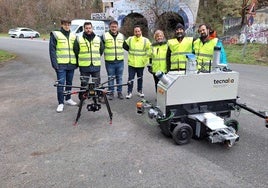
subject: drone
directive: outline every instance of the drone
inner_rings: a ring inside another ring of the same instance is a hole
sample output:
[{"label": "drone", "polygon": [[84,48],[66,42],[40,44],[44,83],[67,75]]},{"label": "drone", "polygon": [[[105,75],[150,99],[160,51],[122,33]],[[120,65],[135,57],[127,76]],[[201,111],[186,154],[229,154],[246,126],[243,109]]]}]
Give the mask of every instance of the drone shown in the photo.
[{"label": "drone", "polygon": [[[98,84],[97,83],[97,78],[92,78],[91,80],[89,76],[80,76],[81,84],[81,86],[59,84],[59,81],[55,81],[54,87],[67,87],[74,88],[78,89],[73,91],[72,90],[63,92],[64,96],[70,95],[79,94],[80,101],[78,105],[78,110],[74,124],[74,126],[76,126],[81,115],[81,111],[85,103],[85,100],[90,100],[90,98],[92,102],[86,105],[86,109],[89,111],[95,112],[100,110],[101,108],[101,98],[105,99],[104,100],[105,105],[106,105],[110,120],[110,124],[112,124],[112,122],[113,114],[108,101],[107,96],[107,95],[111,92],[106,89],[111,86],[104,85],[111,81],[115,79],[115,77],[111,77],[105,82]],[[114,84],[113,87],[129,85],[130,81],[126,82],[128,83],[120,84]]]}]

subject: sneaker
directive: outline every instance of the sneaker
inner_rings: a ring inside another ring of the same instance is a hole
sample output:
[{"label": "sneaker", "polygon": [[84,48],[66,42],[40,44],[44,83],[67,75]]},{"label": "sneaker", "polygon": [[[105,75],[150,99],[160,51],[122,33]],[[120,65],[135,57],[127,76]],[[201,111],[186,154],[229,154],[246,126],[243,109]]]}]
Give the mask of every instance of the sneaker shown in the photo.
[{"label": "sneaker", "polygon": [[59,104],[56,110],[58,113],[62,112],[64,108],[64,104]]},{"label": "sneaker", "polygon": [[111,93],[107,95],[108,100],[113,100],[114,96],[114,95],[115,94]]},{"label": "sneaker", "polygon": [[118,92],[118,98],[120,99],[124,99],[124,97],[122,93],[120,92]]},{"label": "sneaker", "polygon": [[74,106],[78,104],[71,99],[68,100],[66,100],[65,103],[69,105]]},{"label": "sneaker", "polygon": [[129,93],[126,95],[126,99],[128,99],[132,98],[132,93]]},{"label": "sneaker", "polygon": [[141,91],[139,91],[138,94],[141,98],[144,98],[144,93]]}]

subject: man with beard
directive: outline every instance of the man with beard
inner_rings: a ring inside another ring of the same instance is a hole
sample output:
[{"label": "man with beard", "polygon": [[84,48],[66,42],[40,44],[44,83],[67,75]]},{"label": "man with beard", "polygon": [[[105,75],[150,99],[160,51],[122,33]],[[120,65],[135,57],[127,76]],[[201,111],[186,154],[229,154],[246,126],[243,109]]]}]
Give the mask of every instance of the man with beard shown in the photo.
[{"label": "man with beard", "polygon": [[198,28],[198,32],[200,35],[200,37],[194,41],[194,52],[197,57],[198,67],[199,70],[204,71],[209,71],[210,67],[210,63],[211,63],[213,59],[214,47],[216,46],[220,48],[220,63],[223,64],[227,65],[227,60],[225,51],[222,43],[216,36],[216,32],[212,30],[210,26],[205,24],[201,24]]},{"label": "man with beard", "polygon": [[141,26],[136,26],[135,25],[133,31],[134,35],[129,37],[125,40],[123,44],[123,48],[127,51],[128,51],[128,80],[131,84],[128,84],[128,89],[126,97],[127,99],[131,99],[132,97],[132,93],[134,82],[135,75],[137,75],[137,89],[138,95],[142,98],[144,97],[143,88],[143,76],[144,68],[149,62],[149,53],[151,45],[151,44],[150,40],[142,35],[142,30]]},{"label": "man with beard", "polygon": [[168,71],[183,71],[186,69],[186,65],[187,61],[186,54],[190,54],[193,53],[193,38],[191,37],[185,37],[185,26],[180,23],[178,23],[176,27],[175,33],[175,37],[172,39],[168,40],[167,62],[167,67]]},{"label": "man with beard", "polygon": [[[75,42],[74,43],[74,52],[76,56],[79,69],[80,73],[80,76],[84,76],[87,77],[83,80],[81,80],[81,86],[86,86],[89,80],[90,76],[97,86],[100,84],[100,75],[101,61],[101,57],[104,51],[104,46],[102,41],[99,36],[95,35],[93,31],[93,27],[91,22],[85,22],[84,25],[84,31],[82,36],[76,38]],[[83,93],[79,93],[79,99],[81,100],[83,96],[82,97]],[[101,101],[104,98],[100,98]]]}]

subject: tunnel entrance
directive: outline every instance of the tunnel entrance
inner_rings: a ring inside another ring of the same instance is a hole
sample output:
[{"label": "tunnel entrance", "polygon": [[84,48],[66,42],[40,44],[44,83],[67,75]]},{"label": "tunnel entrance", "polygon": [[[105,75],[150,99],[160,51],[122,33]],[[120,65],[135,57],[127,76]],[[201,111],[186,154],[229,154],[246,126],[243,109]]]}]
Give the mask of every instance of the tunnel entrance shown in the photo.
[{"label": "tunnel entrance", "polygon": [[129,36],[133,36],[133,30],[134,26],[138,25],[141,26],[142,30],[142,32],[143,36],[147,37],[149,36],[148,29],[148,23],[146,19],[144,16],[138,13],[131,13],[125,17],[122,22],[120,32],[124,34],[127,39]]},{"label": "tunnel entrance", "polygon": [[173,38],[175,30],[176,26],[179,23],[183,23],[181,24],[185,25],[182,17],[178,14],[174,12],[166,12],[161,15],[160,15],[158,20],[156,20],[155,27],[155,29],[159,29],[163,30],[165,34],[167,39]]}]

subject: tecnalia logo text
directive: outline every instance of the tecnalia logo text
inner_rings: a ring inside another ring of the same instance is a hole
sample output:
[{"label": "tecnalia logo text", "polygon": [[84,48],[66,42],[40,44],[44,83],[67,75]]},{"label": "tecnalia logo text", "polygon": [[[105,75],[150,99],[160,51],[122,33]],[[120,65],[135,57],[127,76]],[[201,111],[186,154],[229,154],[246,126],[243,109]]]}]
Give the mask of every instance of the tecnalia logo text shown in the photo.
[{"label": "tecnalia logo text", "polygon": [[228,78],[229,79],[215,80],[214,79],[214,84],[223,84],[234,83],[234,79]]}]

